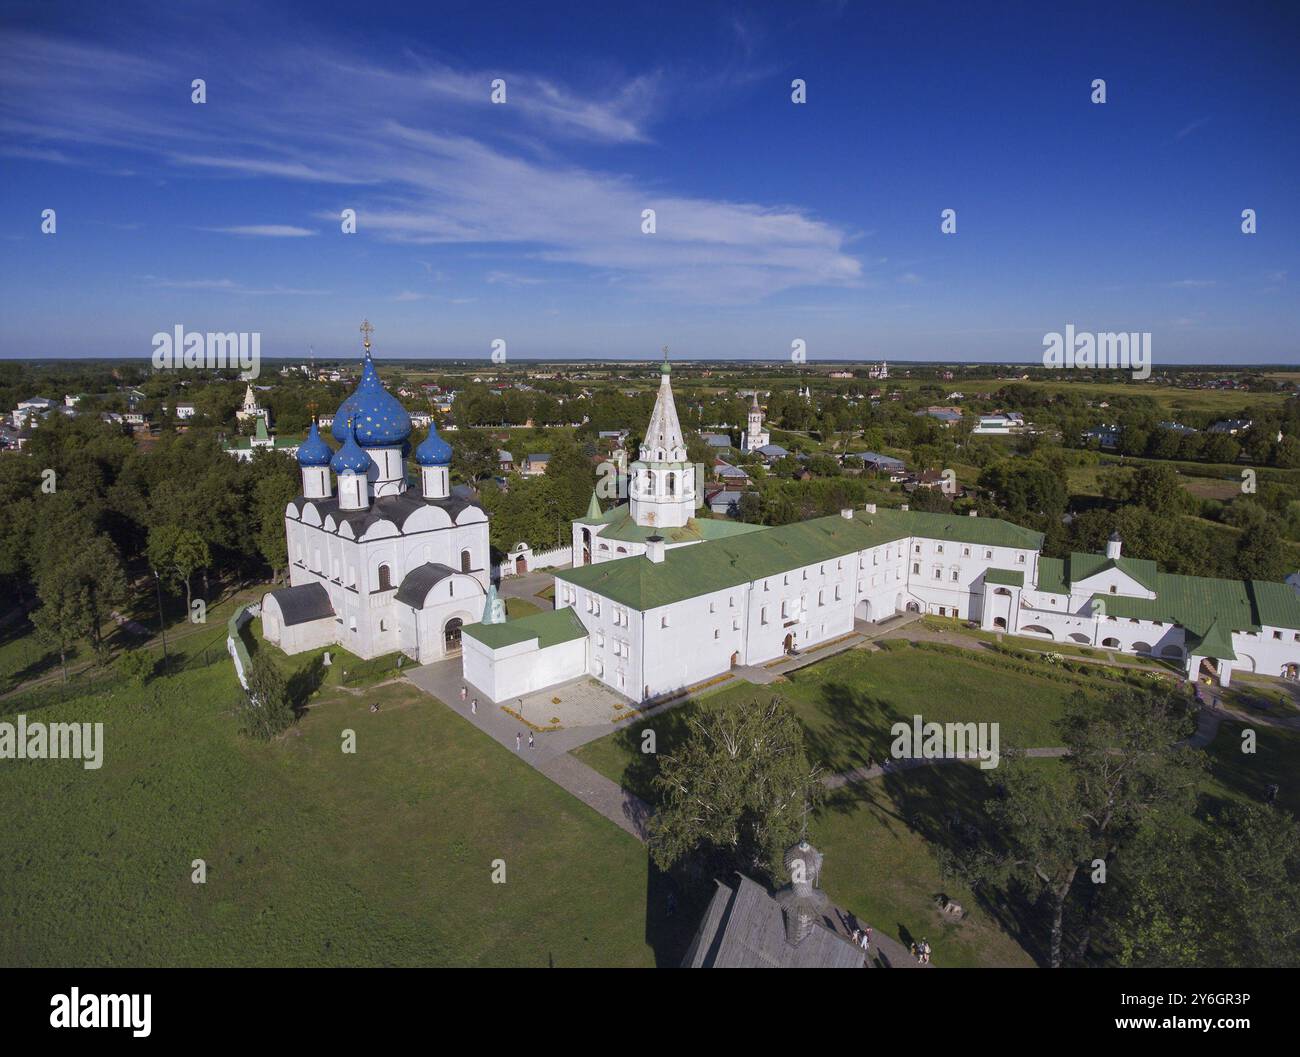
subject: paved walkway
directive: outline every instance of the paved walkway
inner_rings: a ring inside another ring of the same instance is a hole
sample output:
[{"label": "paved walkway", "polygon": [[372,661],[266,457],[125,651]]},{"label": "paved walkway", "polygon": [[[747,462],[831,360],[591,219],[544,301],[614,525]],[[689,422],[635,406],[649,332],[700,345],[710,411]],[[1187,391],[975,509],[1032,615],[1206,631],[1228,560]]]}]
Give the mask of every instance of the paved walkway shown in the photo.
[{"label": "paved walkway", "polygon": [[[640,840],[645,841],[645,823],[651,811],[642,800],[571,755],[569,751],[609,733],[619,726],[611,722],[533,733],[534,745],[528,745],[529,728],[491,702],[485,693],[463,679],[459,657],[409,670],[404,677],[546,776],[584,803]],[[542,697],[564,696],[572,683],[546,689]],[[467,701],[460,702],[460,688],[467,685]],[[480,700],[476,713],[471,713],[471,701],[476,697]],[[529,698],[538,695],[529,695],[525,700],[525,715],[529,715]],[[612,691],[606,691],[612,701],[618,698]],[[585,677],[575,683],[588,682]]]}]

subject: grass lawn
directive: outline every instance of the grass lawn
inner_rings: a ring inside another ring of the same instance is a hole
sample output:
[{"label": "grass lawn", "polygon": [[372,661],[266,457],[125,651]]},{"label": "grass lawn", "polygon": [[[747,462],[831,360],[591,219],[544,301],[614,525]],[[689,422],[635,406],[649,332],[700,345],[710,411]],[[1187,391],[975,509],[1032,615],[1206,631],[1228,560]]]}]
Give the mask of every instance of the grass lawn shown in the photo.
[{"label": "grass lawn", "polygon": [[518,598],[510,597],[505,600],[508,619],[515,619],[544,611],[542,607]]},{"label": "grass lawn", "polygon": [[[232,666],[224,662],[190,669],[137,690],[110,678],[68,700],[12,698],[0,704],[9,720],[27,710],[29,720],[104,722],[104,765],[88,771],[77,761],[9,761],[0,782],[0,963],[11,965],[603,965],[652,965],[656,954],[647,938],[647,856],[639,844],[434,701],[402,682],[357,697],[327,686],[288,735],[268,745],[238,737],[229,707],[237,691]],[[191,861],[207,861],[207,884],[191,883]],[[342,730],[356,731],[356,754],[340,752]],[[492,863],[506,862],[506,884],[491,883]],[[366,710],[372,699],[383,703],[377,715]]]},{"label": "grass lawn", "polygon": [[852,650],[815,664],[767,687],[740,682],[581,747],[574,753],[596,770],[652,800],[653,761],[640,752],[641,730],[655,728],[658,753],[670,752],[675,740],[683,735],[690,709],[725,707],[742,699],[781,695],[803,723],[811,757],[831,773],[841,772],[889,755],[892,723],[920,714],[926,721],[999,722],[1002,748],[1013,741],[1027,748],[1060,744],[1051,722],[1062,714],[1065,701],[1077,688],[1101,689],[1091,679],[1065,681],[1013,671],[988,662],[975,653],[958,657],[901,644],[897,648],[879,652]]},{"label": "grass lawn", "polygon": [[[810,838],[825,856],[823,885],[837,905],[851,909],[859,918],[906,943],[926,937],[932,945],[935,964],[942,967],[1029,966],[1035,962],[1018,938],[1023,922],[1037,919],[1031,907],[1010,904],[1004,892],[990,892],[985,902],[963,885],[942,877],[937,848],[951,837],[940,820],[955,809],[974,824],[981,819],[980,805],[987,792],[982,773],[971,765],[955,764],[901,774],[837,791],[810,822]],[[942,891],[968,911],[961,923],[940,914],[934,896]],[[1033,950],[1040,939],[1035,935],[1022,940]]]},{"label": "grass lawn", "polygon": [[[1206,750],[1211,766],[1202,788],[1202,810],[1213,813],[1217,806],[1230,799],[1260,803],[1264,801],[1267,787],[1271,784],[1279,785],[1278,803],[1294,815],[1300,816],[1300,786],[1294,778],[1300,768],[1300,733],[1256,724],[1247,725],[1225,720],[1216,739]],[[1243,752],[1243,733],[1248,727],[1255,732],[1255,753]]]}]

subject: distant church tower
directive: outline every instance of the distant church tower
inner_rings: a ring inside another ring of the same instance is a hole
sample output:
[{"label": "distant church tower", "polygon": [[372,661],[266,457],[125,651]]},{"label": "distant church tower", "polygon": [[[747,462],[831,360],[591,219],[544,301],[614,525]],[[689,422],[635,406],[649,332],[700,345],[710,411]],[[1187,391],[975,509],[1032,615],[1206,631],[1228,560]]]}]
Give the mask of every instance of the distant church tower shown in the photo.
[{"label": "distant church tower", "polygon": [[670,383],[670,369],[665,346],[659,391],[647,431],[640,449],[640,458],[629,466],[631,477],[629,494],[630,512],[635,523],[643,527],[672,528],[685,526],[694,513],[697,499],[697,485],[694,466],[687,461],[686,447],[676,410]]},{"label": "distant church tower", "polygon": [[769,434],[762,429],[763,411],[758,403],[756,390],[749,410],[747,429],[742,438],[741,447],[742,452],[749,452],[754,451],[767,445],[770,439]]}]

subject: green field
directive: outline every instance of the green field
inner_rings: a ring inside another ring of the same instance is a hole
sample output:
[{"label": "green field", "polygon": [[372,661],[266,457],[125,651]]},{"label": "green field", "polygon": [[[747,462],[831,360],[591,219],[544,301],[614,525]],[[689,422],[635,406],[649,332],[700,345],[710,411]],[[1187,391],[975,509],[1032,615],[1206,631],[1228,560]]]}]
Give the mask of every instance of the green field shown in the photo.
[{"label": "green field", "polygon": [[920,713],[926,721],[999,722],[1001,743],[1035,747],[1060,744],[1051,723],[1062,714],[1065,701],[1078,688],[1100,691],[1100,684],[1091,678],[1056,678],[1044,663],[1042,676],[1014,671],[993,657],[985,658],[973,651],[957,656],[898,643],[894,649],[878,652],[853,650],[808,667],[768,687],[741,682],[581,747],[575,754],[596,770],[650,799],[654,794],[650,782],[654,767],[640,751],[641,732],[648,727],[655,729],[658,753],[670,752],[692,709],[725,707],[741,699],[780,696],[791,706],[803,725],[811,757],[830,773],[839,773],[888,756],[891,725]]},{"label": "green field", "polygon": [[[427,696],[402,683],[357,696],[327,688],[287,736],[268,745],[240,738],[229,708],[237,690],[231,666],[223,661],[136,689],[111,680],[63,703],[34,708],[52,696],[4,701],[7,721],[25,710],[30,720],[104,722],[103,769],[86,771],[78,761],[4,761],[0,789],[0,963],[11,965],[405,965],[642,966],[654,964],[658,933],[647,925],[647,857],[638,843]],[[191,883],[191,861],[207,861],[207,884]],[[342,730],[356,731],[357,753],[340,752]],[[492,863],[506,863],[506,884],[491,883]]]}]

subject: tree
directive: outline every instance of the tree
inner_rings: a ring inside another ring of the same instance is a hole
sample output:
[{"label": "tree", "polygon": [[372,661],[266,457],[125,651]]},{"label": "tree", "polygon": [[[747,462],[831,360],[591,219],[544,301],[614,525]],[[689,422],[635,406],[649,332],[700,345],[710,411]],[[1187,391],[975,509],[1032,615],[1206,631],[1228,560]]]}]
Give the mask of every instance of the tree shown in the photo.
[{"label": "tree", "polygon": [[1068,492],[1063,477],[1041,463],[1029,459],[1016,462],[1006,461],[987,467],[978,478],[978,485],[994,492],[1000,504],[1006,509],[1013,520],[1019,520],[1028,515],[1040,515],[1055,521],[1064,511],[1068,501]]},{"label": "tree", "polygon": [[289,560],[285,530],[285,511],[288,504],[297,494],[298,484],[292,476],[266,475],[257,481],[253,488],[252,507],[255,528],[254,537],[259,552],[271,568],[273,582],[278,582],[281,573],[287,571]]},{"label": "tree", "polygon": [[711,870],[732,869],[769,873],[780,852],[799,838],[808,812],[823,795],[819,769],[809,764],[799,721],[779,697],[764,705],[755,700],[689,718],[686,739],[678,751],[661,757],[655,788],[663,794],[663,803],[650,824],[649,849],[658,866],[665,871],[690,858]]},{"label": "tree", "polygon": [[165,583],[185,586],[187,613],[192,609],[192,578],[195,572],[207,566],[211,560],[208,547],[203,537],[193,530],[172,524],[155,526],[149,530],[148,557],[151,566]]},{"label": "tree", "polygon": [[[1020,752],[1004,753],[1004,765],[993,779],[999,794],[990,799],[988,812],[1003,842],[1001,848],[979,847],[948,863],[975,884],[1014,879],[1047,901],[1050,916],[1049,961],[1053,968],[1063,965],[1063,925],[1066,908],[1080,870],[1092,870],[1100,859],[1109,864],[1146,817],[1164,805],[1193,802],[1195,772],[1204,765],[1202,754],[1181,744],[1191,728],[1186,698],[1174,692],[1124,689],[1097,703],[1075,694],[1057,725],[1068,753],[1062,763],[1063,773],[1031,764]],[[1086,901],[1075,958],[1082,957],[1089,945],[1091,901]]]},{"label": "tree", "polygon": [[1106,892],[1108,941],[1125,967],[1284,967],[1300,962],[1300,826],[1290,813],[1275,807],[1231,802],[1193,831],[1178,817],[1148,825],[1124,856],[1118,886]]},{"label": "tree", "polygon": [[1242,497],[1234,501],[1228,509],[1225,520],[1241,530],[1236,539],[1232,563],[1232,574],[1243,579],[1280,580],[1286,572],[1283,554],[1283,523],[1260,502]]},{"label": "tree", "polygon": [[[452,445],[452,469],[463,483],[473,484],[497,472],[497,447],[490,435],[481,430],[465,428],[462,422],[459,429],[441,435]],[[524,453],[519,452],[515,455],[521,459]],[[459,408],[460,400],[459,395],[456,403]]]},{"label": "tree", "polygon": [[118,659],[116,666],[120,673],[137,686],[142,686],[153,676],[156,666],[156,661],[152,654],[146,649],[136,649],[124,652]]},{"label": "tree", "polygon": [[286,681],[279,669],[264,650],[260,650],[252,657],[248,678],[248,690],[242,694],[237,708],[242,733],[266,742],[277,736],[290,726],[294,718]]},{"label": "tree", "polygon": [[68,533],[59,546],[47,551],[38,559],[37,593],[43,605],[31,617],[43,641],[58,649],[66,680],[66,655],[78,638],[87,638],[101,663],[106,659],[107,645],[101,630],[113,608],[122,604],[127,594],[127,584],[118,553],[109,539],[101,534]]}]

